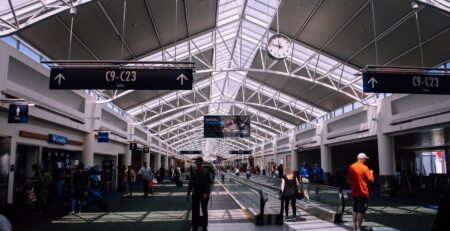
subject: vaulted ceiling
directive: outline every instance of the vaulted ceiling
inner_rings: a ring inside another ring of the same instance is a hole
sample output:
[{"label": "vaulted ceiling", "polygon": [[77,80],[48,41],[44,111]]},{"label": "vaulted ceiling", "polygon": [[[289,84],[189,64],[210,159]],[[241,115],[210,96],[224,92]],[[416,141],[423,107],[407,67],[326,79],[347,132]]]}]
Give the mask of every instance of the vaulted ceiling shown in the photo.
[{"label": "vaulted ceiling", "polygon": [[[229,150],[249,149],[256,145],[321,116],[334,109],[355,101],[362,101],[368,96],[362,92],[360,69],[369,64],[409,66],[436,66],[449,60],[450,48],[450,23],[448,10],[425,4],[412,7],[412,0],[235,0],[77,0],[72,3],[77,12],[74,17],[71,59],[78,60],[190,61],[195,62],[194,88],[190,91],[144,91],[140,90],[114,91],[97,90],[100,99],[97,103],[113,103],[134,117],[137,123],[145,126],[179,150],[199,149],[212,154],[227,154]],[[0,6],[0,35],[14,35],[30,44],[48,58],[54,60],[68,59],[71,18],[69,13],[70,0],[49,0],[45,1],[27,0],[12,1],[13,10]],[[203,139],[203,115],[250,115],[252,123],[250,138],[228,139]],[[266,45],[269,38],[276,33],[286,34],[294,44],[292,54],[282,61],[271,59],[266,52]]]}]

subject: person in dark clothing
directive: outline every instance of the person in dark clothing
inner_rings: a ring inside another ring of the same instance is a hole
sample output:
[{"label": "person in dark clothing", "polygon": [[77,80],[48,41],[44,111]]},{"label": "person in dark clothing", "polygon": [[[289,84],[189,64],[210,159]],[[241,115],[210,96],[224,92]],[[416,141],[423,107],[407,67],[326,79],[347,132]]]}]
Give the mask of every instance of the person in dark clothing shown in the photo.
[{"label": "person in dark clothing", "polygon": [[163,166],[161,166],[159,170],[160,174],[160,180],[158,181],[162,182],[163,182],[163,181],[165,177],[165,170]]},{"label": "person in dark clothing", "polygon": [[293,217],[292,221],[296,222],[296,202],[299,185],[298,179],[294,176],[291,169],[287,167],[286,172],[286,176],[285,174],[282,178],[281,186],[282,196],[281,209],[280,211],[281,217],[283,213],[283,209],[284,207],[285,215],[285,220],[288,218],[289,204],[290,201],[292,207],[293,213]]},{"label": "person in dark clothing", "polygon": [[70,167],[66,167],[64,171],[64,183],[63,196],[64,206],[70,207],[69,206],[69,205],[71,202],[71,197],[73,193],[73,189],[72,178],[73,178],[72,171]]},{"label": "person in dark clothing", "polygon": [[33,177],[31,179],[32,187],[35,193],[37,199],[34,213],[35,215],[39,215],[43,213],[44,197],[44,189],[43,191],[44,183],[44,178],[41,170],[41,166],[38,164],[33,164],[31,169],[35,172]]},{"label": "person in dark clothing", "polygon": [[[81,214],[83,202],[84,202],[87,187],[88,183],[88,176],[84,169],[84,165],[81,161],[78,165],[77,169],[73,175],[73,188],[72,205],[72,209],[71,213],[73,214],[77,211],[78,211],[78,214]],[[78,204],[78,210],[76,208]]]},{"label": "person in dark clothing", "polygon": [[280,164],[278,168],[279,170],[279,178],[282,178],[284,175],[284,170],[283,172],[284,168],[283,164]]},{"label": "person in dark clothing", "polygon": [[203,158],[199,157],[196,161],[197,168],[195,172],[190,179],[187,194],[187,200],[188,202],[192,190],[192,230],[195,231],[198,229],[200,217],[200,210],[199,208],[201,204],[202,215],[202,219],[203,218],[201,223],[203,231],[207,231],[208,219],[208,215],[207,206],[212,186],[212,178],[211,174],[209,170],[203,167]]}]

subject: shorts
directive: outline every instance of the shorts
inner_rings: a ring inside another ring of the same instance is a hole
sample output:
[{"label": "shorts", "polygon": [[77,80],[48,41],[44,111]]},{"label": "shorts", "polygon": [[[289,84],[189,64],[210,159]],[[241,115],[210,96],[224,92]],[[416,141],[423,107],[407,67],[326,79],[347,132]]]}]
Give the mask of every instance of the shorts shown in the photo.
[{"label": "shorts", "polygon": [[368,207],[368,197],[353,197],[353,212],[360,213],[364,214],[366,211]]}]

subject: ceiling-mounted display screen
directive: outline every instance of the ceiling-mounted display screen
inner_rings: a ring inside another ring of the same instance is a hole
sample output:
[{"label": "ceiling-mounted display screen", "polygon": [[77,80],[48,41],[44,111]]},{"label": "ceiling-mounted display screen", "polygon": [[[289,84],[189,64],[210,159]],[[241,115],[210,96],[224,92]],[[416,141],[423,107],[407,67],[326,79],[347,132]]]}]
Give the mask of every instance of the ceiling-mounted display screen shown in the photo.
[{"label": "ceiling-mounted display screen", "polygon": [[216,138],[237,137],[250,137],[250,116],[204,116],[204,138]]}]

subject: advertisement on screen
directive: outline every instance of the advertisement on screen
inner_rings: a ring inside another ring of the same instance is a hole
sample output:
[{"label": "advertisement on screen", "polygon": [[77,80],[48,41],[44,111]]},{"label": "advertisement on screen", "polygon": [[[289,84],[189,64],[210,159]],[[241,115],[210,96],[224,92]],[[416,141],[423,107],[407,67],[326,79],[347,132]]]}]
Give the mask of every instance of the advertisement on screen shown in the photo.
[{"label": "advertisement on screen", "polygon": [[217,138],[238,137],[242,138],[246,137],[250,137],[250,116],[204,116],[204,138]]}]

